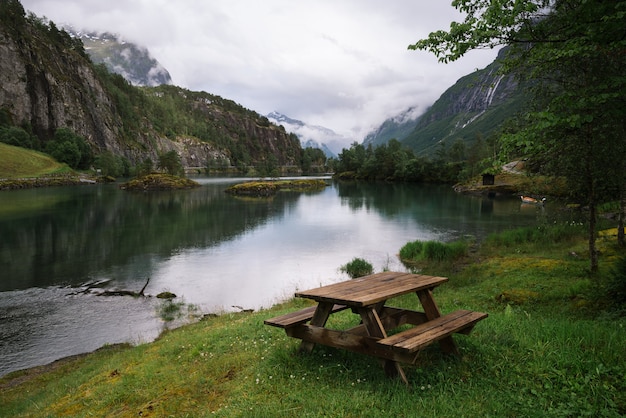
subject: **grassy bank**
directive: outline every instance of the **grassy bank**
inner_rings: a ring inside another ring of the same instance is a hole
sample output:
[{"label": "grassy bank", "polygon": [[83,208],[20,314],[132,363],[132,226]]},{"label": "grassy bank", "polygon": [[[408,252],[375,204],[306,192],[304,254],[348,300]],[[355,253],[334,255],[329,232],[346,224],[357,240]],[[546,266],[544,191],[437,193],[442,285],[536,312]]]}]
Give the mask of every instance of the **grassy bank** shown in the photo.
[{"label": "grassy bank", "polygon": [[34,177],[53,174],[67,173],[71,171],[67,165],[59,163],[48,155],[35,151],[0,143],[0,179],[5,178],[11,178]]},{"label": "grassy bank", "polygon": [[[375,358],[317,346],[310,355],[297,355],[298,342],[285,336],[284,331],[262,325],[264,319],[307,305],[305,300],[293,300],[260,312],[227,314],[167,332],[155,342],[134,347],[109,347],[91,354],[57,363],[52,367],[17,372],[0,379],[0,416],[132,416],[351,417],[420,417],[464,416],[468,417],[619,416],[626,414],[626,319],[604,313],[592,297],[599,282],[588,277],[584,230],[541,242],[520,239],[521,234],[493,238],[453,265],[423,265],[425,273],[447,274],[451,281],[434,291],[442,312],[465,308],[489,313],[489,318],[480,322],[470,336],[456,335],[463,358],[443,356],[436,345],[426,350],[416,366],[405,368],[411,387],[387,378]],[[618,253],[611,238],[600,241],[603,269],[607,269]],[[354,323],[354,315],[345,311],[331,318],[338,327]],[[418,308],[416,297],[409,295],[395,301],[397,305]]]}]

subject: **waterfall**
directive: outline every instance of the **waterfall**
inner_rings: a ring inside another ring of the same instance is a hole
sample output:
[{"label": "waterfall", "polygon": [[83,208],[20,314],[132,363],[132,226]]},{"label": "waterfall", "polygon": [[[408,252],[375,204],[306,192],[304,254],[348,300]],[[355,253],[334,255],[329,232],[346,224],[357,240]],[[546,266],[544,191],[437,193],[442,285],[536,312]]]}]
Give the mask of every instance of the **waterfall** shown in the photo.
[{"label": "waterfall", "polygon": [[487,106],[485,107],[489,107],[491,104],[494,96],[499,84],[504,77],[504,75],[499,75],[495,82],[489,88],[487,92],[486,98],[486,102]]}]

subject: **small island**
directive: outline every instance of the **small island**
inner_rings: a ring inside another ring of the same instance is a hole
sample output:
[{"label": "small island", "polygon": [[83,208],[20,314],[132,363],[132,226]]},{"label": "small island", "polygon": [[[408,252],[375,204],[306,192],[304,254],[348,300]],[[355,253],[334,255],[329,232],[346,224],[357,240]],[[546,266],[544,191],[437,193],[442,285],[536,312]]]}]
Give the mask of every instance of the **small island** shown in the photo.
[{"label": "small island", "polygon": [[154,173],[133,179],[126,183],[120,185],[120,189],[132,191],[155,191],[172,190],[189,189],[199,187],[201,184],[189,179],[168,174],[160,174]]},{"label": "small island", "polygon": [[237,184],[226,189],[225,192],[231,194],[239,196],[266,197],[274,196],[279,191],[297,191],[299,192],[320,190],[325,188],[327,184],[324,180],[316,179],[306,179],[304,180],[288,180],[266,181],[255,181]]}]

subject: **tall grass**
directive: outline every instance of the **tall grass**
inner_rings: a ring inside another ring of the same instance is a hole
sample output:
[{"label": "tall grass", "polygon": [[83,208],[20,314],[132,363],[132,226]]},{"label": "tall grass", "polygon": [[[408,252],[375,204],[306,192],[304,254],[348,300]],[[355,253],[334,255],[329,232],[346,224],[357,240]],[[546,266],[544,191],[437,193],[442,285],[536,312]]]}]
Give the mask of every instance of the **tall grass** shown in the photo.
[{"label": "tall grass", "polygon": [[59,163],[49,156],[45,154],[35,151],[0,143],[0,178],[11,178],[30,177],[57,173],[70,172],[71,170],[67,165]]},{"label": "tall grass", "polygon": [[523,244],[534,244],[538,243],[543,244],[555,244],[575,240],[585,233],[585,227],[580,223],[572,222],[567,223],[519,228],[500,232],[500,233],[489,235],[486,240],[486,245],[494,247],[511,247]]},{"label": "tall grass", "polygon": [[406,244],[401,248],[399,253],[401,261],[410,263],[422,261],[439,262],[447,262],[456,260],[466,255],[468,251],[468,243],[461,241],[457,241],[450,243],[445,243],[434,241],[421,241],[417,240]]}]

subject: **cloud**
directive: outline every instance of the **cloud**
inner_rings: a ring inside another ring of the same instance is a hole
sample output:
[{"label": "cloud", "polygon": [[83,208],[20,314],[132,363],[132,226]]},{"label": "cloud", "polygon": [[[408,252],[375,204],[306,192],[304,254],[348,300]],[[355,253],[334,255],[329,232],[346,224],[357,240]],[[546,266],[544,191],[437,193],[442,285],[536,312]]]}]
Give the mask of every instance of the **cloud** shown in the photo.
[{"label": "cloud", "polygon": [[210,0],[132,0],[21,0],[26,9],[59,23],[68,23],[78,28],[113,32],[145,47],[170,73],[175,84],[193,90],[201,90],[230,99],[262,114],[275,110],[310,124],[328,127],[354,141],[361,141],[366,134],[385,120],[412,106],[422,112],[460,77],[489,64],[496,56],[495,50],[473,52],[456,63],[441,65],[431,54],[407,50],[407,46],[435,30],[448,28],[450,21],[462,19],[453,7],[440,0],[398,0],[382,3],[377,0],[320,0],[301,2],[285,0]]}]

